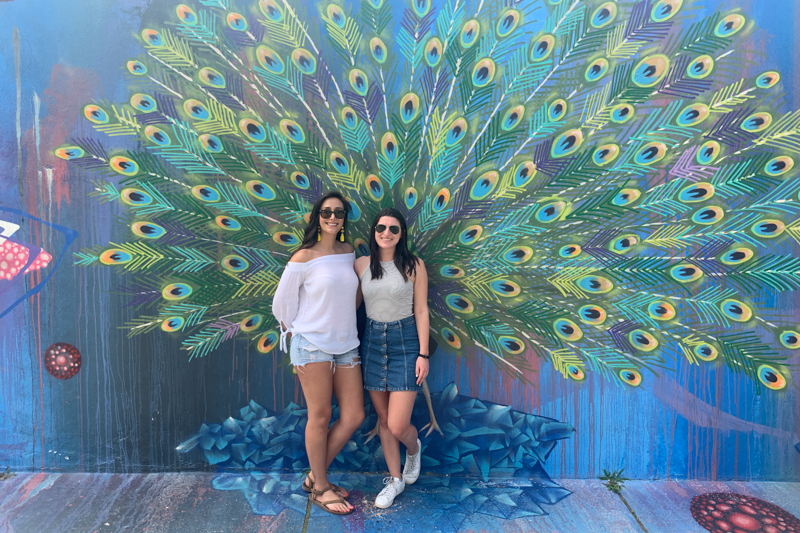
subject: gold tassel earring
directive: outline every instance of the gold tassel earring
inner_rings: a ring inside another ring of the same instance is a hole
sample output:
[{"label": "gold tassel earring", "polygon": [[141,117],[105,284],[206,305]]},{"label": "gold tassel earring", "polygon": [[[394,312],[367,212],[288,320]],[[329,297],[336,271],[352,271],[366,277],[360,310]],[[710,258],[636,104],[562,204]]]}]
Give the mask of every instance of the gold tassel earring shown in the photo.
[{"label": "gold tassel earring", "polygon": [[343,227],[340,231],[340,239],[338,239],[342,242],[345,242],[345,234],[344,229]]},{"label": "gold tassel earring", "polygon": [[317,240],[318,242],[321,241],[321,225],[318,225],[318,231]]}]

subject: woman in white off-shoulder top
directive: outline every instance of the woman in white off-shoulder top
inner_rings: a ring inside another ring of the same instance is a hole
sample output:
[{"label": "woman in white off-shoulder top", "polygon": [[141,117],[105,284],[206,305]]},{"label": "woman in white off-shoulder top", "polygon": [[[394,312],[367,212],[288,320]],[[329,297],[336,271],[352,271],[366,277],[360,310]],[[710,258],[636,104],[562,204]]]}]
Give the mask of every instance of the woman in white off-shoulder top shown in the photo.
[{"label": "woman in white off-shoulder top", "polygon": [[[305,434],[306,446],[311,472],[303,483],[303,489],[308,492],[313,503],[333,514],[349,514],[354,508],[344,500],[350,496],[348,490],[328,482],[327,469],[364,419],[363,391],[356,321],[356,295],[359,283],[353,267],[355,256],[352,246],[344,241],[350,205],[339,192],[329,192],[317,201],[311,213],[302,244],[291,258],[282,276],[273,301],[273,313],[282,326],[281,349],[286,351],[286,339],[291,338],[290,356],[299,378],[307,405],[308,417]],[[331,393],[336,394],[340,418],[329,428],[332,410]]]}]

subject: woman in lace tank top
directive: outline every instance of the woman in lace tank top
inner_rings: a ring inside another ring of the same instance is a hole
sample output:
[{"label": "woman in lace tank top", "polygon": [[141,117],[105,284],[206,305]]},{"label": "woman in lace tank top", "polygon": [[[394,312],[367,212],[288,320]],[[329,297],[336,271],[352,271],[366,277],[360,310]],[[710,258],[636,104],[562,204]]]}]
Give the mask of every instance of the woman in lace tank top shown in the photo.
[{"label": "woman in lace tank top", "polygon": [[[376,507],[385,508],[391,506],[395,497],[417,480],[420,471],[421,445],[416,428],[410,422],[416,396],[429,370],[429,327],[427,275],[424,263],[409,251],[406,222],[399,211],[390,208],[382,210],[376,215],[369,238],[370,256],[356,259],[355,269],[360,281],[358,301],[362,296],[366,306],[367,322],[361,345],[361,353],[364,388],[368,390],[379,419],[379,433],[384,455],[390,475],[384,481],[385,487],[375,500]],[[406,461],[402,474],[400,467],[400,441],[406,446]]]}]

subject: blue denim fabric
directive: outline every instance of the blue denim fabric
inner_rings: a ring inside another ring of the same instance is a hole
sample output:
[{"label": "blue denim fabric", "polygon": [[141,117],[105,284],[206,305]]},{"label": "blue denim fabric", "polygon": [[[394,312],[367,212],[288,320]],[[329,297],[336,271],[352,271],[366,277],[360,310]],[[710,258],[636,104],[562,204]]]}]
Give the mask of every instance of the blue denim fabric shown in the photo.
[{"label": "blue denim fabric", "polygon": [[336,365],[353,366],[361,363],[353,360],[359,357],[359,349],[355,348],[342,354],[330,354],[321,350],[311,343],[302,334],[293,334],[291,338],[290,353],[291,364],[296,367],[300,367],[309,363],[324,362],[330,362]]},{"label": "blue denim fabric", "polygon": [[368,318],[361,346],[362,371],[365,389],[379,391],[419,391],[422,387],[416,384],[415,367],[420,348],[415,319],[411,316],[399,321],[387,323],[378,322]]}]

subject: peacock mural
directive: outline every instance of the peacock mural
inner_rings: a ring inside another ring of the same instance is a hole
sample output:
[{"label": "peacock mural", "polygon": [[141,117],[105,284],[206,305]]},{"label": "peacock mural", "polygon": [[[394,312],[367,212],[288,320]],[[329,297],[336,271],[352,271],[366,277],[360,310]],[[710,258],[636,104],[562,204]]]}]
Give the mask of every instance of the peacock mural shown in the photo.
[{"label": "peacock mural", "polygon": [[784,309],[800,285],[800,182],[795,167],[800,148],[800,111],[786,112],[780,72],[756,63],[746,44],[755,24],[739,10],[700,14],[690,0],[597,1],[565,0],[334,1],[315,3],[281,0],[193,0],[171,6],[166,20],[146,20],[138,35],[142,54],[122,65],[130,97],[123,102],[87,101],[79,121],[95,130],[56,149],[56,155],[94,173],[97,200],[119,203],[119,242],[102,243],[75,254],[77,265],[114,267],[137,317],[127,325],[131,336],[158,330],[181,337],[188,359],[206,357],[232,339],[245,339],[266,354],[278,347],[277,325],[271,315],[271,299],[286,261],[299,244],[311,204],[326,190],[340,190],[354,203],[347,239],[361,256],[373,214],[394,205],[406,215],[415,249],[429,267],[432,336],[447,354],[488,358],[506,373],[523,380],[538,357],[567,379],[581,381],[591,372],[633,388],[654,379],[676,357],[697,365],[713,362],[750,378],[756,391],[785,389],[790,378],[785,362],[800,345],[800,330]]}]

